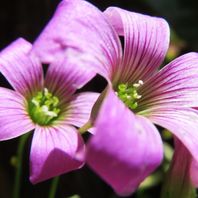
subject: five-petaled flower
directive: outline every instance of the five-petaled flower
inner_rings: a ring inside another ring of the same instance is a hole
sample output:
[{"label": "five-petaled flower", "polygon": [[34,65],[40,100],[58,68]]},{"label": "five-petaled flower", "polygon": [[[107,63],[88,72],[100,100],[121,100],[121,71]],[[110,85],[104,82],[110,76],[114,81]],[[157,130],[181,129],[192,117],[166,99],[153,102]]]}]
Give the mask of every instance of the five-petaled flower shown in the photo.
[{"label": "five-petaled flower", "polygon": [[86,122],[90,115],[91,108],[97,98],[98,94],[89,92],[74,94],[77,89],[81,87],[91,79],[94,74],[81,67],[77,69],[77,65],[73,64],[70,59],[60,59],[49,65],[45,78],[43,72],[42,65],[37,61],[36,57],[29,55],[33,45],[23,39],[21,37],[0,52],[0,70],[15,90],[0,87],[0,140],[6,140],[17,137],[30,131],[34,130],[31,148],[30,158],[31,168],[30,179],[33,184],[61,174],[81,167],[84,162],[84,144],[82,138],[74,126],[80,127]]},{"label": "five-petaled flower", "polygon": [[[60,4],[56,13],[53,19],[35,44],[34,51],[42,61],[51,61],[55,60],[59,57],[65,56],[65,47],[69,42],[74,48],[83,47],[80,49],[88,55],[84,57],[90,63],[88,68],[93,69],[106,78],[108,82],[108,89],[95,123],[96,133],[91,140],[89,144],[87,157],[89,165],[111,185],[118,194],[127,194],[133,192],[144,179],[149,174],[161,163],[163,156],[163,145],[159,133],[154,125],[156,124],[168,129],[179,139],[183,142],[194,158],[198,160],[197,154],[198,146],[198,137],[196,133],[198,126],[198,116],[196,111],[190,108],[198,105],[198,55],[195,53],[189,53],[178,58],[159,71],[157,71],[164,58],[169,45],[169,28],[166,22],[162,19],[125,11],[121,9],[112,7],[108,9],[103,13],[87,2],[79,0],[70,1],[66,0]],[[119,36],[124,36],[124,51],[123,56]],[[56,32],[52,30],[56,27]],[[59,20],[59,26],[56,25]]]},{"label": "five-petaled flower", "polygon": [[[116,64],[109,65],[109,73],[97,68],[98,72],[105,77],[109,83],[102,105],[95,123],[96,132],[88,146],[87,159],[90,166],[114,188],[116,192],[122,195],[127,195],[135,191],[139,184],[153,171],[158,167],[162,160],[163,156],[163,144],[158,131],[154,124],[158,125],[167,129],[173,133],[175,138],[178,138],[189,151],[188,160],[191,164],[193,155],[193,159],[197,161],[198,142],[198,112],[190,107],[198,106],[198,53],[188,53],[176,59],[158,71],[157,71],[165,56],[169,42],[169,28],[166,22],[162,19],[130,12],[118,8],[112,7],[106,10],[101,20],[108,20],[113,31],[108,33],[124,37],[124,51],[122,56],[121,53],[120,44],[117,38],[111,41],[115,43],[120,54],[116,57],[116,53],[109,52],[107,44],[104,49],[108,51]],[[193,174],[197,176],[197,172],[194,171]]]}]

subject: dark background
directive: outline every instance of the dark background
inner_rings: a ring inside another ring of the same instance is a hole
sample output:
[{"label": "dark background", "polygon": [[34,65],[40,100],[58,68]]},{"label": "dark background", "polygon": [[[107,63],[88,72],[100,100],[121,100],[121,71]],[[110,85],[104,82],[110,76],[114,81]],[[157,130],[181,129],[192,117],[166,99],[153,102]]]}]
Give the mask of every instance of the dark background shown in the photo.
[{"label": "dark background", "polygon": [[[129,10],[152,15],[164,17],[168,21],[172,28],[176,31],[178,35],[186,41],[189,46],[191,50],[198,50],[198,41],[197,37],[198,33],[198,26],[197,22],[198,18],[198,5],[197,0],[104,0],[106,1],[99,0],[91,0],[89,1],[98,7],[102,10],[110,6],[117,6]],[[4,47],[9,43],[20,36],[25,38],[30,41],[34,41],[34,40],[40,32],[52,15],[59,0],[10,0],[12,1],[1,0],[0,13],[0,23],[1,27],[0,36],[0,48]]]},{"label": "dark background", "polygon": [[[117,6],[128,10],[156,16],[160,16],[166,19],[170,25],[173,32],[171,42],[169,56],[167,59],[169,60],[183,53],[191,51],[198,51],[198,7],[197,0],[104,0],[91,0],[89,1],[102,10],[110,6]],[[57,5],[60,1],[56,0],[10,0],[12,1],[1,0],[0,5],[0,49],[2,49],[18,37],[23,37],[32,43],[42,30],[53,14]],[[118,198],[119,196],[115,195],[111,188],[108,186],[88,168],[86,166],[80,170],[61,176],[60,182],[58,188],[56,197],[61,198],[65,198],[77,194],[82,198]],[[11,197],[14,177],[14,168],[10,162],[11,157],[16,154],[17,144],[19,139],[18,138],[0,143],[0,198],[7,198]],[[28,179],[29,163],[28,165],[29,150],[31,139],[30,139],[26,146],[24,157],[21,198],[41,198],[48,197],[49,188],[51,183],[51,180],[32,186]],[[152,198],[159,197],[160,183],[152,188],[145,190],[145,194],[137,193],[129,197],[138,198]],[[4,78],[0,75],[0,86],[9,86]],[[96,90],[99,85],[100,81],[95,81],[94,85]]]}]

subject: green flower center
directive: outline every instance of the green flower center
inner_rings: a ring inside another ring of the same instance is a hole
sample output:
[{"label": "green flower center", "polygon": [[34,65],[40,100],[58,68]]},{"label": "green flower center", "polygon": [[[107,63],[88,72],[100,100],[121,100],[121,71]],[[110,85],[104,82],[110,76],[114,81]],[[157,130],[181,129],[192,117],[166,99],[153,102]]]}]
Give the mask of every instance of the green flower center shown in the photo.
[{"label": "green flower center", "polygon": [[133,110],[137,108],[138,106],[138,102],[137,102],[142,96],[138,94],[138,91],[139,87],[143,85],[143,81],[141,80],[139,80],[138,83],[135,83],[131,85],[126,84],[122,83],[118,85],[118,89],[117,92],[116,92],[118,96],[129,108]]},{"label": "green flower center", "polygon": [[53,94],[49,92],[47,88],[43,88],[45,89],[42,91],[40,91],[33,97],[29,103],[28,108],[29,114],[33,121],[41,125],[47,125],[51,124],[53,120],[55,120],[58,116],[60,112],[59,104],[59,100],[58,97],[51,95]]}]

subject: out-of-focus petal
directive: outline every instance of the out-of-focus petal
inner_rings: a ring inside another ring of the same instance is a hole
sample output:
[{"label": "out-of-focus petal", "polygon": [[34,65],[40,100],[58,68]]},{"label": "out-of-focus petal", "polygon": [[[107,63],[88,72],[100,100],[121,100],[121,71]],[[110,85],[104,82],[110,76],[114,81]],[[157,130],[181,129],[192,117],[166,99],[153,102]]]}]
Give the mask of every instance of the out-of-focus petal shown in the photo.
[{"label": "out-of-focus petal", "polygon": [[192,157],[187,148],[176,138],[174,138],[174,154],[165,180],[163,185],[162,192],[162,196],[163,198],[172,197],[176,198],[177,197],[189,198],[194,197],[193,194],[194,189],[193,189],[190,176],[190,166],[192,161]]},{"label": "out-of-focus petal", "polygon": [[135,191],[139,184],[160,164],[163,154],[162,142],[159,133],[153,124],[147,119],[143,117],[134,115],[117,97],[113,91],[109,91],[102,106],[95,124],[96,130],[95,134],[91,139],[88,145],[87,159],[88,163],[94,171],[100,175],[107,183],[111,185],[116,192],[121,195],[127,195]]},{"label": "out-of-focus petal", "polygon": [[198,148],[198,133],[197,135],[198,127],[198,114],[196,110],[189,108],[181,107],[169,106],[159,107],[155,109],[153,108],[150,113],[149,118],[152,121],[156,124],[161,126],[167,129],[175,135],[185,146],[189,151],[194,158],[198,161],[198,154],[197,156]]},{"label": "out-of-focus petal", "polygon": [[143,109],[148,109],[149,107],[166,105],[194,107],[198,106],[198,53],[188,53],[174,60],[146,82],[144,84],[140,89],[139,93],[142,97],[139,102],[139,106]]},{"label": "out-of-focus petal", "polygon": [[193,159],[191,164],[190,171],[191,183],[192,181],[193,186],[197,188],[198,186],[198,162],[197,161]]},{"label": "out-of-focus petal", "polygon": [[47,72],[45,80],[45,87],[46,87],[55,95],[59,97],[60,97],[62,103],[64,103],[70,99],[74,92],[78,89],[85,85],[89,80],[91,80],[95,73],[91,72],[87,68],[83,67],[76,67],[76,65],[69,62],[65,59],[64,61],[59,60],[58,59],[56,63],[51,64],[48,69]]},{"label": "out-of-focus petal", "polygon": [[16,91],[20,92],[24,96],[32,94],[36,91],[42,87],[43,79],[42,69],[41,65],[39,65],[36,59],[33,59],[28,56],[28,54],[32,46],[29,42],[21,38],[19,38],[8,46],[7,48],[3,49],[0,53],[0,71],[5,77],[13,87]]},{"label": "out-of-focus petal", "polygon": [[69,62],[73,62],[76,66],[85,67],[90,70],[93,66],[97,72],[106,77],[109,78],[114,71],[113,71],[120,60],[121,54],[121,48],[118,36],[114,30],[109,24],[101,11],[89,3],[85,1],[79,0],[63,0],[59,5],[52,19],[38,38],[34,43],[32,52],[38,56],[42,62],[48,63],[55,62],[62,59],[65,56]]},{"label": "out-of-focus petal", "polygon": [[169,27],[166,21],[162,18],[152,17],[145,15],[127,11],[119,8],[114,7],[110,7],[104,12],[108,18],[110,22],[115,28],[119,34],[124,36],[124,58],[122,66],[119,72],[120,80],[126,82],[136,82],[139,80],[145,80],[159,67],[163,60],[169,46]]},{"label": "out-of-focus petal", "polygon": [[19,94],[18,93],[8,89],[2,88],[0,88],[0,140],[6,140],[14,138],[24,134],[34,129],[34,125],[30,119],[26,111],[25,106],[25,99]]},{"label": "out-of-focus petal", "polygon": [[65,121],[67,124],[71,124],[78,127],[81,127],[89,120],[92,108],[97,99],[99,95],[98,93],[87,92],[83,92],[85,93],[76,94],[73,98],[66,110],[67,113]]},{"label": "out-of-focus petal", "polygon": [[37,127],[34,133],[31,149],[30,158],[31,168],[31,172],[30,179],[32,183],[37,183],[59,175],[79,168],[84,164],[84,145],[83,141],[81,137],[74,128],[62,125],[52,127]]}]

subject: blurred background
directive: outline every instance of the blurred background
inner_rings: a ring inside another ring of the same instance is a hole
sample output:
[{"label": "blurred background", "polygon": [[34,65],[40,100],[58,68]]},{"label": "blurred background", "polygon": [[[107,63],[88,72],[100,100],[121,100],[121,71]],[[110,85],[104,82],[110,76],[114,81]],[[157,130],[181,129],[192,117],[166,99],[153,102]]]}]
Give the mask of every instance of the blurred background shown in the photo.
[{"label": "blurred background", "polygon": [[[177,56],[190,51],[198,51],[198,4],[197,0],[107,0],[103,1],[99,0],[90,0],[94,5],[103,10],[110,6],[115,6],[132,11],[156,16],[160,16],[166,19],[170,25],[171,29],[171,44],[166,59],[167,63]],[[0,13],[0,50],[17,38],[22,37],[31,42],[33,42],[42,30],[43,28],[52,16],[59,1],[57,0],[15,0],[9,1],[1,0]],[[107,185],[86,166],[80,170],[69,173],[61,176],[59,182],[57,192],[55,197],[60,198],[119,198],[108,185]],[[0,142],[0,198],[8,198],[12,197],[12,192],[15,173],[15,166],[13,162],[13,158],[16,154],[17,146],[19,138],[8,141]],[[161,180],[168,163],[166,162],[170,161],[172,153],[170,133],[162,131],[163,138],[167,140],[165,146],[166,147],[165,160],[163,164],[148,180],[144,182],[139,191],[130,197],[133,198],[155,198],[159,197],[161,186]],[[43,198],[48,197],[50,186],[52,181],[50,180],[33,186],[29,181],[29,162],[28,162],[31,138],[27,142],[24,152],[24,156],[22,181],[21,198]],[[99,90],[103,83],[100,79],[95,79],[89,87],[93,88],[95,90]],[[5,79],[1,74],[0,79],[0,86],[10,87]]]}]

